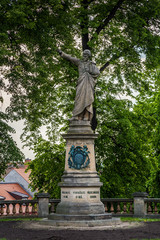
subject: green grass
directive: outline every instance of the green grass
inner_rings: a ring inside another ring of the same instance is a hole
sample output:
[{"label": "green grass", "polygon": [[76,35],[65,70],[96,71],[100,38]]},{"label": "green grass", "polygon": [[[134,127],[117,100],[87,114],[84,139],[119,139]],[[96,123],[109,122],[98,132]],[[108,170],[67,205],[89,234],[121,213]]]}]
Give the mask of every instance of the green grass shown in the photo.
[{"label": "green grass", "polygon": [[[155,222],[160,221],[160,219],[155,219],[157,218],[153,219],[155,218],[151,219],[153,218],[141,218],[127,217],[121,217],[121,219],[120,217],[121,221],[126,222]],[[141,239],[144,240],[146,239]],[[160,240],[159,238],[158,240]]]},{"label": "green grass", "polygon": [[160,240],[160,238],[156,239],[150,239],[152,238],[148,239],[131,239],[134,240]]},{"label": "green grass", "polygon": [[[5,238],[0,238],[0,240],[8,240]],[[18,239],[17,238],[17,240],[18,240]]]},{"label": "green grass", "polygon": [[[3,218],[1,219],[0,217],[0,222],[11,221],[38,221],[42,219],[40,218]],[[0,240],[1,240],[1,239],[0,238]]]},{"label": "green grass", "polygon": [[[142,218],[126,217],[122,217],[120,218],[122,222],[156,222],[160,221],[160,217],[159,219],[154,218],[156,219],[152,218],[154,219],[150,218]],[[40,218],[36,218],[38,217],[33,218],[29,218],[29,217],[26,218],[22,217],[20,218],[16,217],[18,218],[14,218],[10,217],[12,218],[0,218],[0,222],[11,221],[39,221],[42,219]],[[160,239],[154,239],[156,240],[160,240]],[[141,239],[144,240],[146,239]],[[2,240],[1,238],[0,240]]]}]

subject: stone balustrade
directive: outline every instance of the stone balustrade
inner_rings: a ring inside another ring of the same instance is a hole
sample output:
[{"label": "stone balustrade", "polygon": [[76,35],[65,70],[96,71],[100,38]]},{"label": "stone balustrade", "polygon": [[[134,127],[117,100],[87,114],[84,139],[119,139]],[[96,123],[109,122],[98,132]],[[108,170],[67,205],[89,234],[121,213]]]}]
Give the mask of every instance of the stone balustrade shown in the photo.
[{"label": "stone balustrade", "polygon": [[4,201],[0,201],[0,217],[23,216],[36,216],[37,214],[37,205],[38,201],[36,200],[13,200],[8,201],[2,200]]},{"label": "stone balustrade", "polygon": [[50,206],[49,213],[55,213],[56,212],[56,208],[58,204],[59,202],[60,204],[60,199],[51,199],[49,200]]},{"label": "stone balustrade", "polygon": [[160,216],[160,198],[146,198],[147,199],[144,199],[145,204],[146,202],[147,213],[146,211],[147,216],[151,217],[152,216],[156,216],[154,217]]},{"label": "stone balustrade", "polygon": [[124,199],[113,198],[110,198],[106,199],[101,199],[101,200],[103,203],[105,207],[105,212],[110,213],[112,213],[112,216],[116,216],[118,217],[123,215],[128,217],[133,216],[134,212],[133,213],[134,208],[133,203],[134,202],[133,199],[128,199],[124,198]]},{"label": "stone balustrade", "polygon": [[[133,193],[133,199],[121,198],[114,198],[100,199],[104,205],[106,213],[112,213],[112,217],[119,217],[121,216],[126,217],[130,217],[132,216],[137,217],[141,217],[160,218],[160,198],[148,198],[146,193]],[[33,200],[28,200],[0,201],[0,218],[3,217],[36,217],[34,216],[41,217],[47,217],[51,213],[55,213],[57,206],[61,199],[50,199],[48,194],[41,193],[37,195],[37,199]]]}]

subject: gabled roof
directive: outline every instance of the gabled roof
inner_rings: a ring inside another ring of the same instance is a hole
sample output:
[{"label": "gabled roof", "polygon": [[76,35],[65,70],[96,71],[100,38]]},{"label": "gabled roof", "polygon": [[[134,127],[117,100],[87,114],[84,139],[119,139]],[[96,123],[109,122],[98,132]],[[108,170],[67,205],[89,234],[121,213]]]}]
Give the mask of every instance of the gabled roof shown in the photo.
[{"label": "gabled roof", "polygon": [[20,175],[29,183],[30,183],[29,176],[31,172],[32,171],[25,172],[25,171],[27,167],[28,166],[17,168],[12,168]]},{"label": "gabled roof", "polygon": [[24,180],[28,182],[29,183],[30,183],[29,176],[31,172],[30,170],[27,172],[24,171],[27,169],[29,161],[30,163],[31,161],[31,160],[27,158],[23,164],[18,164],[17,168],[12,165],[7,167],[6,174],[3,176],[4,180],[6,176],[8,176],[11,171],[15,170],[20,176],[24,178]]},{"label": "gabled roof", "polygon": [[10,193],[15,192],[19,192],[17,193],[21,194],[25,196],[28,196],[28,199],[32,199],[32,197],[17,183],[0,183],[0,196],[4,197],[6,201],[7,200],[14,200],[18,198],[15,198],[14,194],[10,194]]}]

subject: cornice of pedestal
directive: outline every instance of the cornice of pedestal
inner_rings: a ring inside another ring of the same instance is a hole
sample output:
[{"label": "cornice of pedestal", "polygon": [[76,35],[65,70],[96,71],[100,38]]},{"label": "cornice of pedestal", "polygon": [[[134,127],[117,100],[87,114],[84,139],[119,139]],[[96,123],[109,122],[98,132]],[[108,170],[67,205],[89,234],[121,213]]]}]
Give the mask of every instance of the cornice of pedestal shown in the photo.
[{"label": "cornice of pedestal", "polygon": [[81,187],[79,188],[88,187],[99,187],[103,186],[103,183],[101,182],[89,183],[85,183],[79,182],[81,183],[66,182],[62,182],[58,183],[58,186],[63,187]]},{"label": "cornice of pedestal", "polygon": [[98,136],[98,134],[93,133],[92,129],[91,128],[90,121],[79,120],[77,121],[73,120],[71,121],[70,122],[69,129],[67,133],[62,135],[64,139],[96,139]]},{"label": "cornice of pedestal", "polygon": [[97,174],[97,171],[92,172],[94,171],[90,172],[92,171],[90,171],[76,170],[78,171],[68,170],[70,171],[64,171],[63,175],[65,175],[72,174],[80,176],[78,175],[82,176],[80,175],[88,175],[86,176],[92,175],[90,176],[94,175],[97,176],[98,172]]},{"label": "cornice of pedestal", "polygon": [[78,133],[73,133],[71,134],[64,134],[61,136],[65,139],[97,139],[98,138],[98,134],[89,134],[85,133],[87,134],[83,133],[82,134]]}]

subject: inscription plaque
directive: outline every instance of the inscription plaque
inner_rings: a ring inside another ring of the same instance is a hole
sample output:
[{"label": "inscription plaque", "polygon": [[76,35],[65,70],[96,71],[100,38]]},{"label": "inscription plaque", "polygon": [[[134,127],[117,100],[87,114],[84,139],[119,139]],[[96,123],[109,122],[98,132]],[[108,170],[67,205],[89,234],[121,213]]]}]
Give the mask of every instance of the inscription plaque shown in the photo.
[{"label": "inscription plaque", "polygon": [[78,195],[80,196],[76,196],[76,198],[82,199],[82,195]]},{"label": "inscription plaque", "polygon": [[97,196],[93,195],[91,195],[90,198],[97,198]]},{"label": "inscription plaque", "polygon": [[85,194],[85,191],[74,191],[73,194]]},{"label": "inscription plaque", "polygon": [[86,193],[91,194],[99,194],[99,191],[89,191]]},{"label": "inscription plaque", "polygon": [[64,195],[63,198],[68,198],[68,196]]},{"label": "inscription plaque", "polygon": [[62,191],[62,194],[70,194],[70,191]]}]

